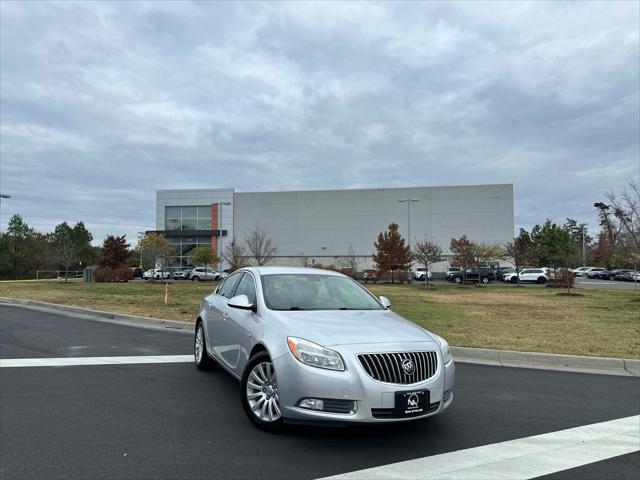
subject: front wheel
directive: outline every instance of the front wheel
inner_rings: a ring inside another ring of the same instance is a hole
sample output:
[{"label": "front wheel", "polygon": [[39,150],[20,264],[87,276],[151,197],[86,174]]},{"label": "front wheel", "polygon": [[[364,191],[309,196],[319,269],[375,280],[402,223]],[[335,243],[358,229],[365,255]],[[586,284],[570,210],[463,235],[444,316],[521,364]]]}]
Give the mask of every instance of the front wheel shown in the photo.
[{"label": "front wheel", "polygon": [[194,276],[190,279],[193,281],[197,281],[195,282],[199,281],[199,277],[198,276]]},{"label": "front wheel", "polygon": [[281,428],[283,423],[282,413],[280,408],[278,387],[275,369],[268,354],[264,352],[259,352],[250,359],[244,371],[241,382],[241,400],[243,408],[250,421],[259,429],[270,432],[274,432]]},{"label": "front wheel", "polygon": [[517,279],[516,277],[512,277],[510,280],[511,285],[512,284],[516,284],[517,283]]},{"label": "front wheel", "polygon": [[462,281],[461,277],[456,277],[455,276],[454,281],[456,284],[460,284]]},{"label": "front wheel", "polygon": [[215,362],[209,356],[206,349],[206,341],[202,322],[200,321],[197,325],[194,340],[194,358],[196,366],[199,370],[209,370],[215,367]]},{"label": "front wheel", "polygon": [[481,283],[483,284],[487,284],[489,281],[488,277],[482,277],[481,279]]}]

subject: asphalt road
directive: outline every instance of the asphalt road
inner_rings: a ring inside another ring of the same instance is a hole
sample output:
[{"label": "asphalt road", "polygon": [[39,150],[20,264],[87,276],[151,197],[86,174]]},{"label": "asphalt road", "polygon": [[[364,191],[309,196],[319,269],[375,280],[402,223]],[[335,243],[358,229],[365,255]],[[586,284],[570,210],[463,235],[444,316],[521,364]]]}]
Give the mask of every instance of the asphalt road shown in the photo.
[{"label": "asphalt road", "polygon": [[[455,404],[442,415],[421,421],[393,425],[338,428],[292,426],[277,435],[260,432],[251,425],[240,408],[238,383],[222,371],[200,372],[190,363],[168,364],[0,368],[0,476],[3,480],[33,478],[125,478],[129,479],[194,478],[316,478],[640,414],[640,380],[633,378],[458,364]],[[192,353],[192,335],[116,325],[14,307],[0,306],[0,358],[147,355],[182,355]],[[556,473],[548,478],[636,478],[640,467],[639,452]]]}]

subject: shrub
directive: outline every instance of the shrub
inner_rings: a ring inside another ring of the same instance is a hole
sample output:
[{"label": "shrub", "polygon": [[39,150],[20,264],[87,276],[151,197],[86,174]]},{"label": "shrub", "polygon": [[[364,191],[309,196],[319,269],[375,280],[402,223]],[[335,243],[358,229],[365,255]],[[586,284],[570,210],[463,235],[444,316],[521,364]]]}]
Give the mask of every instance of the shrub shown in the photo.
[{"label": "shrub", "polygon": [[109,282],[113,281],[115,277],[114,272],[112,269],[105,267],[100,267],[93,270],[93,274],[95,282]]},{"label": "shrub", "polygon": [[133,278],[133,272],[131,268],[126,265],[121,265],[121,266],[113,270],[114,276],[114,281],[119,282],[126,282]]},{"label": "shrub", "polygon": [[550,269],[550,279],[547,284],[547,286],[555,288],[568,288],[573,288],[575,275],[567,269],[564,268],[555,270]]}]

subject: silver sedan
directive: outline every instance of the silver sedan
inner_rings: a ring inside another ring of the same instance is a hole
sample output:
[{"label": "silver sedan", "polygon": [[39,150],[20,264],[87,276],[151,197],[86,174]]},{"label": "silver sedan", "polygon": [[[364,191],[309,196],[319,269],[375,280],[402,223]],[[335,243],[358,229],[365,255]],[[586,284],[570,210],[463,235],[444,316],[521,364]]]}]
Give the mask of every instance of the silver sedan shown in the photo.
[{"label": "silver sedan", "polygon": [[248,417],[259,429],[275,431],[286,421],[307,423],[328,422],[380,423],[412,420],[438,414],[451,405],[456,369],[446,340],[391,312],[388,298],[376,297],[354,280],[335,272],[310,268],[257,267],[238,270],[225,279],[201,304],[195,330],[194,353],[196,366],[201,370],[221,367],[241,382],[241,402]]}]

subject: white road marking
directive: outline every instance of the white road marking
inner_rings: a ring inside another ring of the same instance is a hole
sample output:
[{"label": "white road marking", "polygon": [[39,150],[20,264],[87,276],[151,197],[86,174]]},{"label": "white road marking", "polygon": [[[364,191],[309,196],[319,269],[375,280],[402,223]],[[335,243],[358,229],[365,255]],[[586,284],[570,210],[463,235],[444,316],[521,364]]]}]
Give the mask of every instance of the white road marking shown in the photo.
[{"label": "white road marking", "polygon": [[194,362],[194,355],[161,355],[159,356],[118,356],[96,357],[75,357],[53,358],[34,358],[12,359],[0,359],[0,368],[27,367],[71,366],[94,365],[131,364],[177,363]]},{"label": "white road marking", "polygon": [[326,479],[339,480],[356,479],[360,480],[377,479],[529,479],[593,463],[640,450],[640,415],[529,437],[392,464],[333,476]]}]

